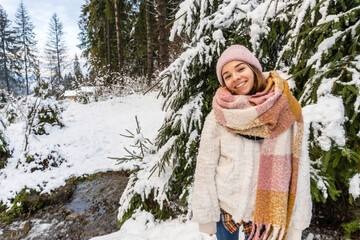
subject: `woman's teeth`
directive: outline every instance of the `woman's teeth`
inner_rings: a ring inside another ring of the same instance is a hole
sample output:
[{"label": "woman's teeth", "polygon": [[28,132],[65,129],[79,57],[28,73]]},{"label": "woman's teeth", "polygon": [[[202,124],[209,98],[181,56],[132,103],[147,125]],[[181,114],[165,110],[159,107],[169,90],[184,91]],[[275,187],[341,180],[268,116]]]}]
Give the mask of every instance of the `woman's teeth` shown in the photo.
[{"label": "woman's teeth", "polygon": [[246,82],[242,82],[242,83],[236,86],[235,88],[239,88],[243,86]]}]

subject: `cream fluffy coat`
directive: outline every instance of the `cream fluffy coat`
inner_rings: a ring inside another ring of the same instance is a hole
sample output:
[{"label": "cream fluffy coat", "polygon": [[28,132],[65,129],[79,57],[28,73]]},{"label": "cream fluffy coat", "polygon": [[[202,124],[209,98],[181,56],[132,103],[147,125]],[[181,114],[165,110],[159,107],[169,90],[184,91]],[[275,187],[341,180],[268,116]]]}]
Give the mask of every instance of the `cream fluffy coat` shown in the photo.
[{"label": "cream fluffy coat", "polygon": [[[215,116],[213,110],[206,118],[201,137],[200,145],[195,175],[192,206],[193,216],[193,220],[199,223],[199,230],[206,233],[216,233],[216,222],[220,220],[220,208],[230,213],[236,222],[245,221],[252,221],[254,216],[255,203],[258,168],[260,157],[260,149],[263,141],[257,141],[245,139],[237,134],[229,131],[216,122]],[[299,171],[295,204],[288,232],[287,239],[294,240],[300,240],[302,231],[309,226],[311,218],[311,207],[312,209],[310,190],[309,162],[308,157],[302,155],[299,161]],[[302,144],[307,144],[306,138]]]}]

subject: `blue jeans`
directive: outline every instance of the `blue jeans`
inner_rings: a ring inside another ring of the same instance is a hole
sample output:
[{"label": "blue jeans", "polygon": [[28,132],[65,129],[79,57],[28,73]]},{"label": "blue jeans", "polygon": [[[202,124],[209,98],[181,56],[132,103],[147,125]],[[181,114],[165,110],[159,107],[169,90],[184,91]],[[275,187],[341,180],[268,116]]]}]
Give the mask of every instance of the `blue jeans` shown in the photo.
[{"label": "blue jeans", "polygon": [[[225,228],[222,221],[220,220],[221,221],[217,222],[217,232],[216,234],[217,240],[238,240],[239,238],[239,229],[232,234],[226,229]],[[245,240],[247,240],[247,236],[246,235]]]}]

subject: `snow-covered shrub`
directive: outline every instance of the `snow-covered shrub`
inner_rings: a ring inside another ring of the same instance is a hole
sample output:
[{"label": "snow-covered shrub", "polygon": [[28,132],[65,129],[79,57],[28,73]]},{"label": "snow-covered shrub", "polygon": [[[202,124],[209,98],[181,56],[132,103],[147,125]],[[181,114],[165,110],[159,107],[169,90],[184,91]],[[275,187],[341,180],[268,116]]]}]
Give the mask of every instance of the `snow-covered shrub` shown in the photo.
[{"label": "snow-covered shrub", "polygon": [[43,99],[45,99],[51,96],[52,88],[52,86],[48,78],[39,78],[29,87],[31,87],[31,91],[33,92],[35,97],[39,97]]},{"label": "snow-covered shrub", "polygon": [[[250,48],[258,57],[265,71],[274,70],[282,71],[281,75],[289,77],[294,86],[293,91],[304,107],[304,117],[309,127],[310,148],[309,153],[312,161],[311,172],[312,195],[315,201],[330,202],[322,207],[328,208],[330,214],[335,214],[336,208],[332,204],[340,200],[345,207],[349,205],[349,180],[358,170],[360,143],[359,95],[360,83],[360,46],[359,42],[360,30],[360,1],[306,0],[266,0],[262,1],[252,0],[185,0],[180,6],[170,36],[172,40],[183,37],[191,40],[184,44],[184,52],[166,69],[160,75],[162,82],[162,92],[165,97],[164,109],[168,112],[154,144],[157,152],[145,154],[143,159],[144,165],[131,175],[126,191],[120,199],[119,218],[122,223],[135,209],[154,202],[160,207],[159,213],[164,205],[176,214],[187,213],[191,197],[192,184],[198,146],[204,119],[211,109],[211,99],[218,85],[215,70],[216,60],[226,47],[233,44],[241,44]],[[340,194],[344,194],[346,198],[339,198]]]},{"label": "snow-covered shrub", "polygon": [[[52,150],[49,154],[45,155],[39,154],[40,153],[35,153],[31,155],[29,154],[25,154],[26,160],[26,165],[30,172],[40,171],[44,171],[46,169],[56,168],[58,167],[65,162],[68,162],[56,151]],[[24,165],[21,167],[25,167],[24,163],[18,162],[18,168],[20,164]]]},{"label": "snow-covered shrub", "polygon": [[7,159],[11,156],[11,151],[9,148],[9,141],[6,136],[5,133],[6,126],[0,116],[0,169],[5,167],[7,163]]},{"label": "snow-covered shrub", "polygon": [[16,108],[12,107],[14,106],[9,105],[9,106],[6,110],[6,118],[8,123],[12,123],[15,122],[15,121],[18,116]]},{"label": "snow-covered shrub", "polygon": [[5,167],[7,163],[7,159],[11,156],[11,151],[9,147],[9,140],[6,136],[6,130],[7,124],[8,124],[14,121],[17,116],[16,112],[12,107],[13,111],[9,111],[11,105],[10,103],[12,100],[13,96],[4,90],[0,90],[0,169]]},{"label": "snow-covered shrub", "polygon": [[59,126],[60,128],[64,126],[62,122],[61,111],[55,98],[50,96],[51,89],[51,85],[47,79],[40,79],[35,82],[31,87],[34,93],[34,97],[30,96],[27,100],[27,104],[28,108],[26,116],[27,126],[27,130],[26,130],[28,134],[33,133],[39,135],[48,134],[48,129],[53,126]]},{"label": "snow-covered shrub", "polygon": [[0,112],[4,121],[5,125],[8,125],[14,122],[19,118],[21,114],[18,107],[19,99],[21,99],[21,97],[16,98],[13,93],[10,93],[5,90],[0,90]]},{"label": "snow-covered shrub", "polygon": [[79,102],[83,104],[88,104],[90,101],[89,96],[85,95],[83,95],[79,97]]},{"label": "snow-covered shrub", "polygon": [[124,70],[123,72],[114,72],[110,71],[108,66],[104,66],[97,69],[91,69],[89,77],[87,82],[83,82],[88,86],[94,86],[97,90],[96,94],[88,99],[90,102],[96,100],[107,99],[116,96],[122,96],[132,94],[138,92],[145,92],[149,87],[155,84],[153,81],[150,85],[146,77],[137,75],[128,75],[127,73],[132,70],[130,68],[129,71]]},{"label": "snow-covered shrub", "polygon": [[60,128],[64,126],[62,122],[61,111],[55,99],[50,97],[44,100],[38,99],[40,98],[35,98],[29,97],[27,103],[28,103],[27,122],[30,129],[31,127],[31,132],[37,135],[50,134],[48,129],[54,126],[59,126]]}]

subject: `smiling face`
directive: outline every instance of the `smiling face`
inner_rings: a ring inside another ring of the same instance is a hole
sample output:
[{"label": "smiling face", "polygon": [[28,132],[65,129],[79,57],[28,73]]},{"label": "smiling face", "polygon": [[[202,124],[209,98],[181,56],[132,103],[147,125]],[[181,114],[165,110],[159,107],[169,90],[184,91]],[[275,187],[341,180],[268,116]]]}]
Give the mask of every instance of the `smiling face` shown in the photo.
[{"label": "smiling face", "polygon": [[236,95],[245,95],[249,93],[253,89],[254,85],[255,74],[254,73],[246,63],[242,61],[235,60],[227,63],[224,66],[221,73],[224,80],[224,82],[226,86],[230,91],[231,92]]}]

